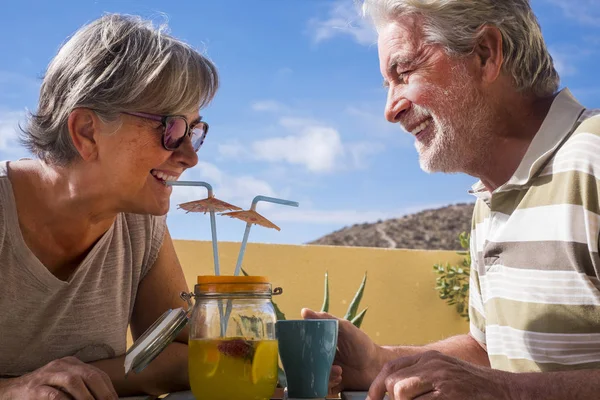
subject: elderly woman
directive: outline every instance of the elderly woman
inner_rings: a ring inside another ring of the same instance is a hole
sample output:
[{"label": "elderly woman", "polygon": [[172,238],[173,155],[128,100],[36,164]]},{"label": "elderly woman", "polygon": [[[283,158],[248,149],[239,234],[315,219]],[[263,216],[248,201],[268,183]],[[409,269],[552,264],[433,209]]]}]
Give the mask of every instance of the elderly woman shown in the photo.
[{"label": "elderly woman", "polygon": [[37,158],[0,163],[0,172],[0,364],[0,399],[104,399],[138,393],[156,394],[188,388],[186,331],[142,373],[124,378],[124,357],[128,324],[135,340],[167,309],[183,306],[177,294],[187,286],[163,217],[169,209],[171,188],[164,183],[197,164],[197,153],[209,129],[198,113],[212,98],[219,84],[215,67],[198,52],[137,17],[107,15],[80,29],[61,49],[49,65],[41,88],[39,107],[24,130],[23,142]]}]

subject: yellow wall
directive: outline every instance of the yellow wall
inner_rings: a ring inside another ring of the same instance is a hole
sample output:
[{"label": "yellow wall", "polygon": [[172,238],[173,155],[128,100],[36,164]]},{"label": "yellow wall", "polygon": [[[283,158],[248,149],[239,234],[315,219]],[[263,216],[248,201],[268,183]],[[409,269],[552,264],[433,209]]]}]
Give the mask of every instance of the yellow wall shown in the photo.
[{"label": "yellow wall", "polygon": [[[338,316],[343,316],[359,285],[364,272],[368,271],[368,279],[361,307],[370,306],[361,328],[378,344],[423,344],[468,331],[468,324],[451,308],[438,298],[434,287],[436,278],[431,266],[438,262],[458,263],[462,258],[454,252],[384,249],[348,247],[274,245],[249,243],[247,248],[243,266],[251,275],[264,275],[269,277],[274,287],[283,286],[284,294],[274,299],[289,319],[298,318],[301,307],[320,308],[323,300],[324,272],[329,271],[330,291],[330,312]],[[191,291],[198,275],[214,274],[211,242],[175,240],[175,246]],[[240,243],[220,242],[219,247],[222,274],[233,274]]]}]

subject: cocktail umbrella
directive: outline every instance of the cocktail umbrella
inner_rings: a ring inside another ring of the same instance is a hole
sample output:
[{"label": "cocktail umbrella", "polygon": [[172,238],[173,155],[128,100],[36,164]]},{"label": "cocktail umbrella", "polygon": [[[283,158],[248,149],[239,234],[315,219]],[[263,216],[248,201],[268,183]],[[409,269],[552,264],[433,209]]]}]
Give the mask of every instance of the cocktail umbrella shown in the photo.
[{"label": "cocktail umbrella", "polygon": [[166,184],[173,186],[198,186],[205,187],[208,192],[208,198],[184,203],[177,206],[187,212],[199,212],[203,213],[210,212],[210,217],[213,253],[215,275],[220,275],[220,271],[216,225],[216,220],[215,216],[216,212],[221,212],[231,210],[241,210],[241,208],[215,198],[212,186],[206,182],[198,181],[167,181]]},{"label": "cocktail umbrella", "polygon": [[257,202],[267,202],[296,207],[300,206],[298,202],[276,198],[259,195],[254,198],[252,202],[250,210],[228,212],[220,215],[228,216],[247,222],[237,261],[234,276],[238,276],[240,272],[242,263],[251,227],[255,224],[260,225],[267,228],[271,228],[280,231],[280,228],[264,217],[257,212],[256,211]]}]

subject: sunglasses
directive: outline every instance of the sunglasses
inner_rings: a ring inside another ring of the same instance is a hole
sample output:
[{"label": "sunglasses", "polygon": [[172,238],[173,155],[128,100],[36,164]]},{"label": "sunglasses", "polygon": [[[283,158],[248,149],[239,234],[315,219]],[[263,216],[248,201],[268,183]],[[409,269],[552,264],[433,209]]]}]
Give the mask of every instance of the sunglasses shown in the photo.
[{"label": "sunglasses", "polygon": [[186,118],[180,115],[174,115],[164,116],[138,112],[122,112],[125,114],[139,117],[160,122],[164,128],[162,135],[162,144],[165,149],[171,151],[176,150],[183,142],[185,137],[189,135],[194,151],[197,152],[202,145],[206,137],[209,127],[207,123],[203,121],[198,121],[191,127]]}]

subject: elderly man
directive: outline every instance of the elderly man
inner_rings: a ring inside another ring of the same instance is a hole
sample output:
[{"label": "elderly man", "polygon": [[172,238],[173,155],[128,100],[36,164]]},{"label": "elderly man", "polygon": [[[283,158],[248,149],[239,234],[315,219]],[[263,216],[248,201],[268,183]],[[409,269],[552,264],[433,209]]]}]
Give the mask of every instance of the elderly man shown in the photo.
[{"label": "elderly man", "polygon": [[[345,321],[340,324],[339,351],[332,374],[332,384],[338,389],[369,390],[369,400],[381,400],[387,392],[392,399],[587,399],[600,398],[600,259],[598,252],[600,221],[600,116],[592,117],[600,112],[583,108],[566,89],[558,92],[559,78],[528,0],[365,0],[363,9],[377,26],[380,64],[388,94],[385,116],[391,123],[398,123],[414,136],[422,169],[429,172],[464,172],[481,180],[471,190],[477,198],[473,219],[471,247],[473,263],[470,289],[470,333],[420,347],[384,347],[376,345],[363,333]],[[323,318],[327,315],[303,309],[304,318]]]}]

